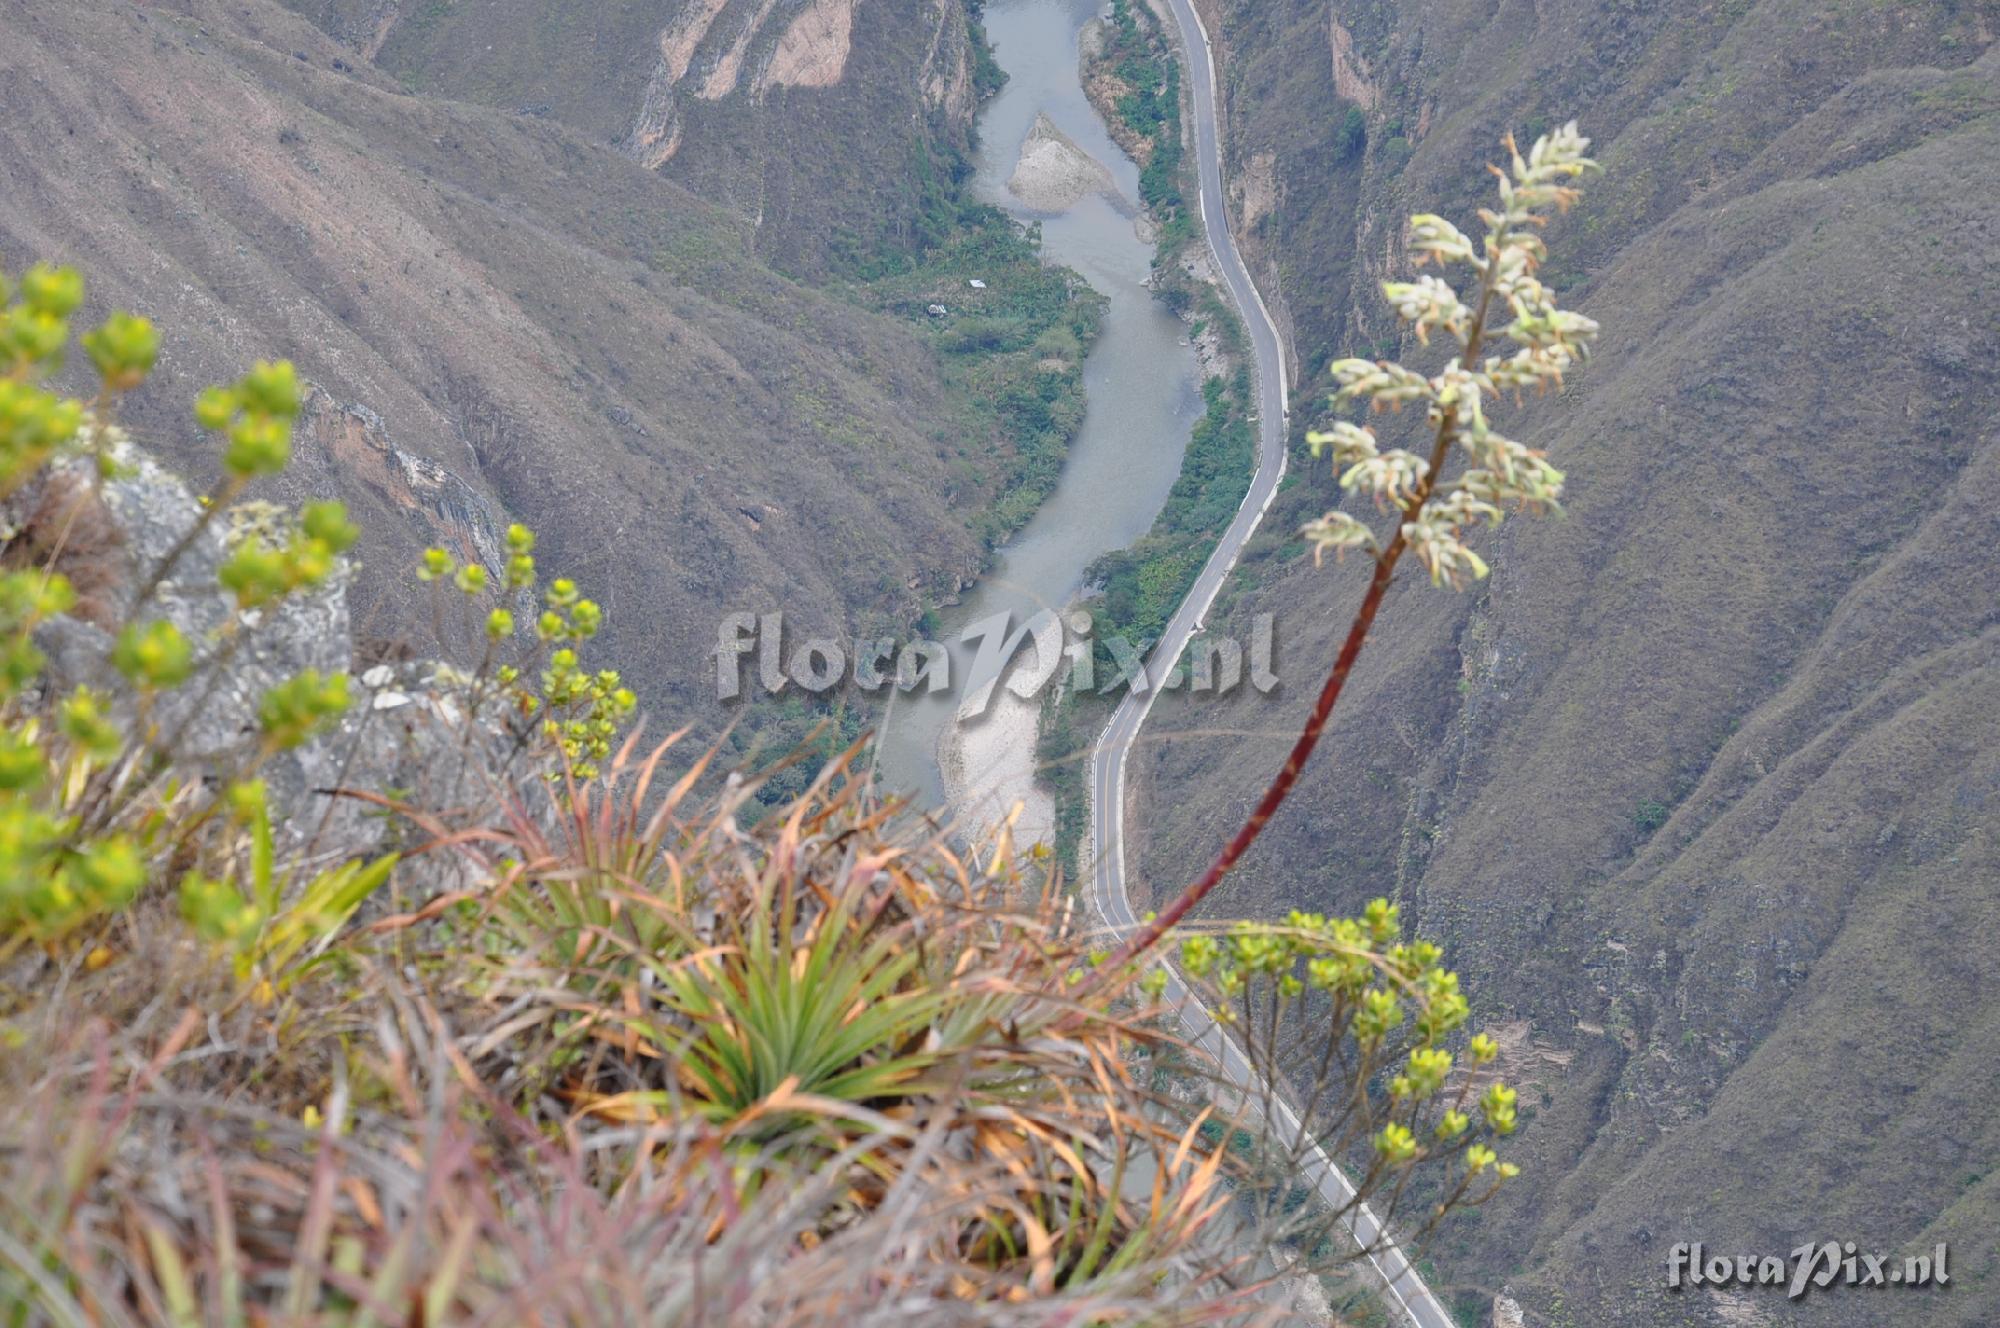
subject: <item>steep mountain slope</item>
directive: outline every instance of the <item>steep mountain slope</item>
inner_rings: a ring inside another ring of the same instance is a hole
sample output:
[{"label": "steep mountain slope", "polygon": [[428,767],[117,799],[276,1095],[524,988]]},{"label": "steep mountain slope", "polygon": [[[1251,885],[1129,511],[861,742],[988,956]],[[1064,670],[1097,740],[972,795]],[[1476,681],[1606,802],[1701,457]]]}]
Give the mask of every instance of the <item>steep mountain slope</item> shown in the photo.
[{"label": "steep mountain slope", "polygon": [[825,624],[907,617],[954,589],[982,551],[965,524],[985,501],[991,461],[983,439],[959,436],[933,351],[903,324],[775,276],[753,253],[748,224],[556,121],[408,94],[274,0],[78,5],[50,1],[0,10],[0,251],[10,268],[37,257],[73,262],[90,274],[94,310],[123,305],[154,317],[166,337],[163,367],[135,404],[139,432],[201,483],[215,474],[213,442],[197,435],[187,407],[199,385],[235,377],[255,356],[289,355],[318,387],[290,488],[348,497],[368,535],[357,620],[365,633],[395,637],[428,617],[406,586],[414,551],[440,538],[474,556],[513,518],[543,533],[543,566],[578,577],[608,608],[610,648],[656,711],[675,715],[710,686],[715,621],[727,610],[784,607]]},{"label": "steep mountain slope", "polygon": [[[1502,528],[1490,581],[1462,597],[1411,583],[1394,593],[1307,782],[1215,906],[1224,914],[1294,905],[1344,909],[1385,891],[1448,944],[1486,1018],[1504,1026],[1531,1119],[1518,1143],[1524,1185],[1438,1245],[1439,1277],[1479,1313],[1509,1284],[1531,1324],[1986,1324],[2000,1318],[1993,1246],[2000,1119],[1989,1070],[2000,1047],[2000,553],[2000,319],[1993,302],[2000,192],[2000,9],[1992,5],[1665,4],[1300,3],[1211,9],[1226,55],[1236,167],[1252,239],[1280,296],[1302,367],[1298,428],[1316,420],[1320,374],[1331,355],[1400,348],[1374,282],[1402,270],[1400,218],[1418,206],[1470,222],[1498,131],[1579,115],[1610,172],[1550,242],[1565,300],[1606,324],[1601,353],[1565,398],[1535,404],[1509,432],[1547,445],[1573,479],[1567,518]],[[1143,879],[1164,893],[1213,852],[1276,766],[1361,591],[1356,567],[1313,569],[1288,534],[1335,491],[1323,465],[1302,465],[1232,611],[1279,614],[1281,698],[1156,707],[1134,815]],[[1698,1239],[1713,1252],[1782,1254],[1813,1238],[1898,1254],[1953,1243],[1950,1291],[1667,1291],[1667,1250]]]},{"label": "steep mountain slope", "polygon": [[970,141],[977,63],[962,0],[645,0],[612,5],[554,6],[535,0],[285,0],[369,59],[419,89],[555,117],[755,220],[759,251],[787,271],[815,274],[912,239],[923,222],[925,190]]}]

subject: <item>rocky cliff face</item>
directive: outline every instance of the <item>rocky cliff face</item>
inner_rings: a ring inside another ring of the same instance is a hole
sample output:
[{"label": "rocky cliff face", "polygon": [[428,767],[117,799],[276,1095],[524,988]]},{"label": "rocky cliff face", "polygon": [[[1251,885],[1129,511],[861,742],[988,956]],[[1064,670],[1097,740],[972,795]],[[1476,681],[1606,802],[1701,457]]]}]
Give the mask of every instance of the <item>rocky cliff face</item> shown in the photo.
[{"label": "rocky cliff face", "polygon": [[[343,496],[366,533],[354,596],[357,635],[381,644],[427,621],[405,569],[432,542],[487,557],[495,529],[520,519],[540,531],[547,568],[580,579],[607,606],[607,646],[656,715],[708,714],[715,624],[725,612],[784,607],[827,624],[905,619],[952,590],[983,548],[967,526],[981,503],[966,492],[984,458],[938,423],[954,417],[932,354],[910,327],[781,278],[756,255],[753,225],[616,151],[638,94],[594,138],[557,118],[413,94],[366,60],[372,43],[413,40],[444,6],[357,5],[340,41],[275,2],[118,3],[11,5],[0,14],[0,253],[11,270],[37,258],[75,263],[91,277],[92,317],[119,305],[152,317],[166,341],[160,371],[130,405],[133,432],[200,487],[214,478],[213,441],[197,432],[187,406],[202,385],[234,379],[256,357],[289,356],[317,387],[281,497]],[[658,24],[631,47],[653,62]],[[873,58],[856,48],[849,78]],[[771,97],[824,93],[786,86]]]},{"label": "rocky cliff face", "polygon": [[[1321,755],[1218,909],[1347,908],[1385,892],[1447,944],[1487,1017],[1506,1026],[1529,1120],[1520,1137],[1525,1184],[1439,1244],[1440,1279],[1482,1316],[1505,1284],[1528,1324],[1974,1324],[2000,1319],[1990,1229],[2000,1210],[2000,1114],[1989,1075],[2000,1008],[2000,610],[1991,588],[2000,577],[2000,324],[1992,309],[2000,183],[2000,13],[1992,4],[1841,6],[1762,0],[1736,6],[1545,4],[1531,11],[1441,1],[1298,3],[1220,5],[1236,178],[1267,181],[1248,237],[1283,305],[1302,367],[1295,427],[1318,422],[1323,365],[1336,354],[1422,355],[1399,339],[1375,282],[1403,270],[1401,217],[1432,209],[1470,224],[1497,135],[1580,117],[1609,173],[1549,242],[1563,299],[1605,324],[1601,353],[1564,398],[1536,404],[1509,433],[1547,446],[1572,479],[1567,519],[1501,529],[1491,579],[1462,597],[1414,583],[1392,594]],[[1157,708],[1137,816],[1145,877],[1164,892],[1213,851],[1282,756],[1361,590],[1357,569],[1314,569],[1284,542],[1335,493],[1324,465],[1301,464],[1234,606],[1279,614],[1283,699]],[[1950,1292],[1667,1291],[1666,1251],[1681,1240],[1732,1253],[1786,1252],[1812,1238],[1899,1253],[1950,1240],[1960,1272]]]},{"label": "rocky cliff face", "polygon": [[659,0],[622,6],[552,7],[537,0],[501,0],[501,4],[418,4],[385,0],[286,0],[366,59],[421,89],[554,117],[752,219],[760,252],[786,270],[814,276],[841,259],[906,239],[925,201],[910,185],[918,159],[930,157],[943,169],[969,142],[976,97],[968,16],[963,0]]},{"label": "rocky cliff face", "polygon": [[[182,480],[118,430],[108,451],[118,468],[100,480],[89,457],[64,459],[0,500],[0,544],[10,553],[44,557],[83,592],[74,611],[38,626],[34,642],[47,660],[38,686],[61,696],[82,685],[131,705],[131,687],[110,667],[111,625],[132,619],[134,600],[162,567],[171,570],[145,602],[144,620],[168,620],[195,646],[198,671],[190,684],[155,697],[147,714],[157,743],[185,779],[216,783],[259,755],[258,704],[270,690],[308,670],[329,676],[356,668],[349,599],[358,568],[343,558],[326,582],[247,613],[218,584],[218,573],[239,540],[280,534],[271,524],[289,519],[268,503],[251,500],[202,525],[200,501]],[[405,848],[403,824],[360,799],[335,794],[347,788],[392,798],[398,789],[435,791],[439,808],[492,807],[535,782],[526,762],[512,762],[499,733],[464,721],[461,689],[434,663],[408,660],[360,669],[355,705],[338,725],[296,747],[263,756],[257,768],[274,802],[273,826],[284,861],[310,869]],[[413,891],[457,884],[454,865],[441,854],[415,861],[403,885]]]}]

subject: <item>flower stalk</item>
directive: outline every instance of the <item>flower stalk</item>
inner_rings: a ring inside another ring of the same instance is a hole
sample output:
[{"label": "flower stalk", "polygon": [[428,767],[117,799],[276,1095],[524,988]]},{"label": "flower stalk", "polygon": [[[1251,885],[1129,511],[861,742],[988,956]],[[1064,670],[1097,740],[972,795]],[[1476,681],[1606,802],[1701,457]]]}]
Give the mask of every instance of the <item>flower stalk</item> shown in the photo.
[{"label": "flower stalk", "polygon": [[[1401,518],[1385,544],[1359,519],[1337,509],[1303,527],[1319,558],[1327,550],[1366,549],[1375,564],[1368,585],[1305,725],[1251,813],[1200,876],[1123,943],[1104,970],[1117,971],[1150,951],[1224,880],[1291,794],[1326,729],[1404,554],[1414,550],[1436,584],[1457,587],[1487,575],[1487,564],[1463,542],[1468,526],[1498,523],[1505,503],[1526,511],[1555,508],[1564,477],[1538,453],[1490,431],[1484,400],[1561,384],[1563,371],[1586,356],[1597,329],[1591,319],[1557,309],[1535,273],[1545,252],[1537,231],[1549,206],[1566,211],[1581,194],[1567,182],[1595,168],[1573,122],[1538,140],[1525,160],[1508,135],[1509,170],[1494,167],[1501,206],[1480,211],[1487,226],[1482,259],[1452,223],[1428,214],[1412,218],[1409,242],[1419,261],[1472,266],[1478,283],[1474,304],[1468,309],[1448,282],[1428,275],[1413,283],[1384,282],[1384,295],[1425,345],[1433,327],[1450,331],[1459,350],[1445,370],[1427,378],[1391,361],[1340,360],[1331,369],[1342,389],[1332,399],[1336,406],[1366,399],[1374,409],[1400,410],[1406,402],[1425,401],[1434,430],[1428,459],[1378,450],[1372,430],[1345,422],[1307,436],[1316,456],[1325,447],[1344,465],[1341,488],[1364,493]],[[1495,330],[1489,326],[1501,301],[1514,317],[1499,333],[1521,347],[1508,358],[1480,358]],[[1440,482],[1456,448],[1466,452],[1466,466],[1450,483]]]}]

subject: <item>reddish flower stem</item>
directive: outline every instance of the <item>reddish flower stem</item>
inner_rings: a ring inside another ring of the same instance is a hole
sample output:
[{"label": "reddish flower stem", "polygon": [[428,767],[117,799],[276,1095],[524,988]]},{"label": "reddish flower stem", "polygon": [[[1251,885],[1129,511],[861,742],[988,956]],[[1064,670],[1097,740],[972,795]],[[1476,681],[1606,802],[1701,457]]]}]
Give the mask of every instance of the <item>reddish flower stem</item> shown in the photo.
[{"label": "reddish flower stem", "polygon": [[[1409,521],[1414,521],[1434,491],[1448,455],[1456,424],[1456,408],[1443,412],[1434,440],[1428,472],[1422,477],[1390,543],[1377,555],[1370,583],[1308,720],[1282,766],[1249,816],[1199,879],[1123,943],[1109,961],[1094,970],[1079,989],[1079,994],[1094,987],[1102,974],[1122,972],[1130,961],[1148,952],[1222,881],[1241,859],[1289,795],[1317,745],[1362,648],[1407,543],[1402,531]],[[1483,271],[1479,299],[1459,363],[1469,371],[1477,364],[1493,294],[1501,244],[1496,243]]]}]

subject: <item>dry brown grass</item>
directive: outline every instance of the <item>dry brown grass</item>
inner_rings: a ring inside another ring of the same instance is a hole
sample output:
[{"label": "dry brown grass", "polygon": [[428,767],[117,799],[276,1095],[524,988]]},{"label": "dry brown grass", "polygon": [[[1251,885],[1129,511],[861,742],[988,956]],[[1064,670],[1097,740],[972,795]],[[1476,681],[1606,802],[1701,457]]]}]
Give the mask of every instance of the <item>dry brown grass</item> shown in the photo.
[{"label": "dry brown grass", "polygon": [[66,577],[76,597],[70,615],[108,630],[116,625],[118,591],[126,578],[123,530],[108,513],[97,490],[72,471],[51,469],[40,474],[16,499],[26,514],[10,537],[0,547],[0,570],[33,568]]},{"label": "dry brown grass", "polygon": [[[701,781],[701,762],[662,790],[663,747],[642,756],[629,743],[596,785],[517,795],[498,830],[454,829],[426,818],[435,850],[465,856],[484,888],[345,933],[338,958],[260,1006],[143,904],[111,963],[37,956],[33,990],[20,989],[0,1095],[9,1105],[0,1134],[0,1290],[21,1323],[797,1323],[1063,1323],[1210,1320],[1246,1309],[1256,1270],[1220,1246],[1225,1158],[1135,1070],[1134,1054],[1157,1042],[1122,992],[1083,1004],[1061,995],[1082,948],[1055,880],[1025,890],[1002,844],[969,856],[834,764],[780,814],[757,819],[749,783]],[[791,1052],[737,1083],[695,1071],[722,1048],[786,1036],[785,1020],[747,994],[812,962],[831,955],[795,1009],[837,1013],[799,1033]],[[1187,1295],[1179,1309],[1158,1300],[1163,1279]],[[874,1003],[850,1009],[848,981]]]}]

